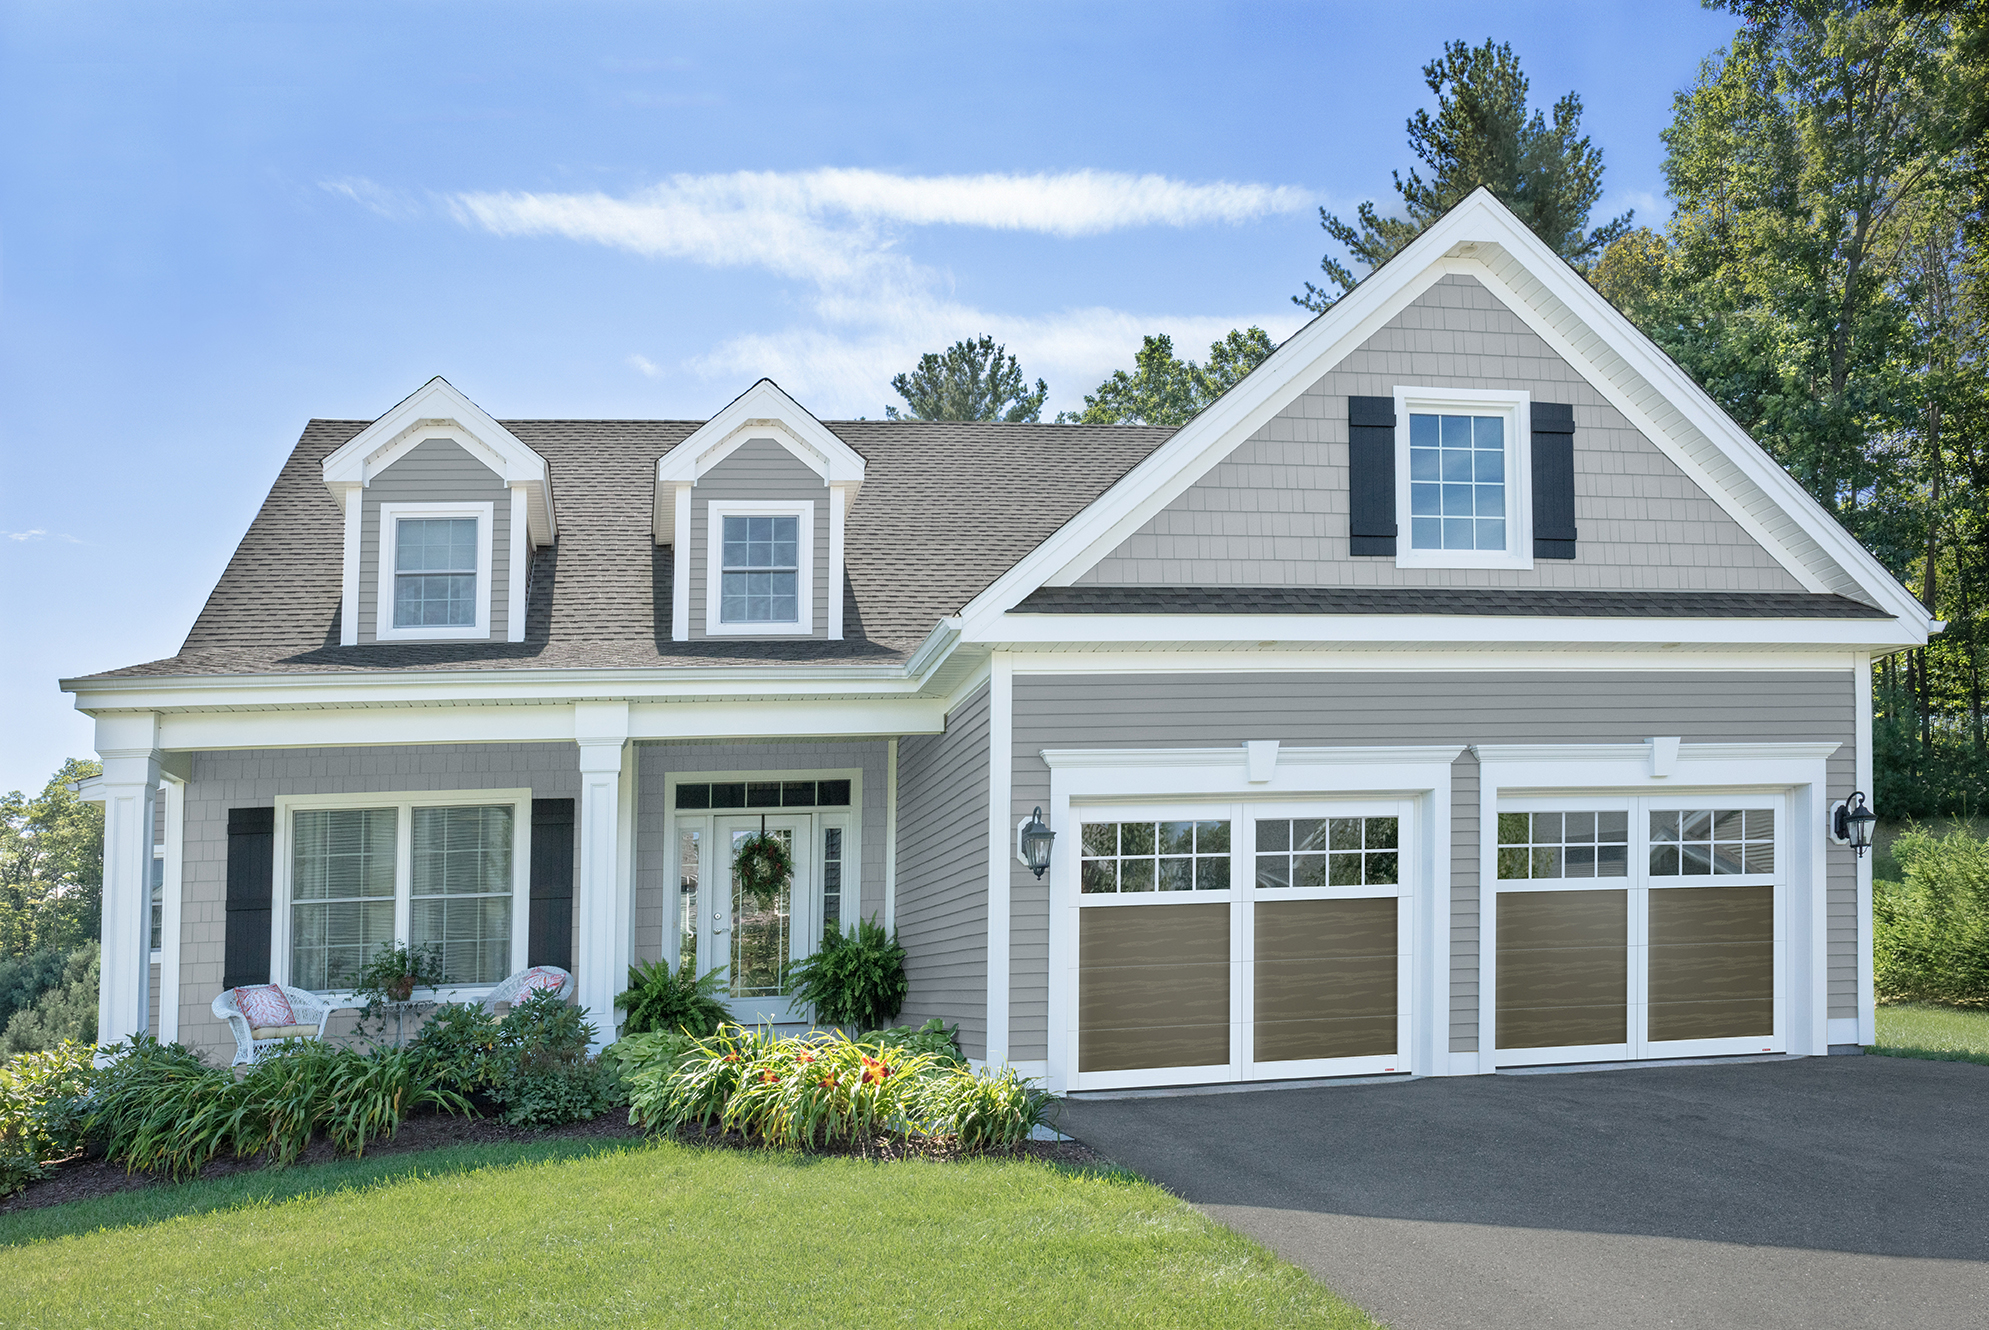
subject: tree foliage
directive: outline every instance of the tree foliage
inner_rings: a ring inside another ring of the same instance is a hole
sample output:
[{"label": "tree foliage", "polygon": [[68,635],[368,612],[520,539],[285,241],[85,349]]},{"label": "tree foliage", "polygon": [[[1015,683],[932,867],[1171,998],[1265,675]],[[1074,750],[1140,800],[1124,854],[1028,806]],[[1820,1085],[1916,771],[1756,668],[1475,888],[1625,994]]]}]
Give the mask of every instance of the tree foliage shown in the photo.
[{"label": "tree foliage", "polygon": [[1176,358],[1170,335],[1147,335],[1136,353],[1134,369],[1113,371],[1094,394],[1086,395],[1084,411],[1060,413],[1059,423],[1181,425],[1230,389],[1277,348],[1263,329],[1253,326],[1246,330],[1233,330],[1212,345],[1206,363]]},{"label": "tree foliage", "polygon": [[988,335],[960,341],[941,352],[923,354],[913,372],[895,375],[891,386],[907,404],[907,415],[902,418],[894,405],[885,408],[888,419],[1025,422],[1038,421],[1048,390],[1045,381],[1039,378],[1031,390],[1016,358]]},{"label": "tree foliage", "polygon": [[50,947],[64,952],[98,936],[101,903],[103,814],[100,805],[83,801],[70,788],[72,783],[99,774],[101,766],[90,760],[70,759],[33,798],[15,790],[0,796],[0,958],[19,957]]},{"label": "tree foliage", "polygon": [[1734,0],[1744,26],[1676,99],[1664,166],[1675,212],[1663,232],[1643,228],[1615,239],[1589,275],[1598,288],[1665,349],[1825,507],[1951,626],[1925,651],[1881,662],[1875,697],[1879,805],[1891,814],[1981,809],[1989,788],[1982,719],[1978,617],[1989,548],[1989,280],[1982,137],[1989,124],[1989,46],[1979,8],[1928,4]]},{"label": "tree foliage", "polygon": [[[1546,113],[1528,109],[1529,82],[1509,44],[1488,41],[1474,48],[1461,41],[1447,43],[1442,54],[1423,68],[1424,79],[1437,101],[1436,115],[1419,108],[1407,123],[1409,145],[1431,174],[1428,181],[1413,167],[1406,179],[1393,172],[1403,216],[1383,216],[1372,200],[1359,204],[1353,224],[1321,208],[1321,226],[1352,258],[1372,270],[1397,253],[1440,216],[1480,186],[1488,188],[1560,256],[1582,267],[1630,228],[1628,212],[1592,230],[1587,223],[1602,190],[1603,155],[1581,131],[1582,103],[1577,93],[1567,93]],[[1293,302],[1321,313],[1354,286],[1359,278],[1330,252],[1320,266],[1339,289],[1334,293],[1309,282]]]}]

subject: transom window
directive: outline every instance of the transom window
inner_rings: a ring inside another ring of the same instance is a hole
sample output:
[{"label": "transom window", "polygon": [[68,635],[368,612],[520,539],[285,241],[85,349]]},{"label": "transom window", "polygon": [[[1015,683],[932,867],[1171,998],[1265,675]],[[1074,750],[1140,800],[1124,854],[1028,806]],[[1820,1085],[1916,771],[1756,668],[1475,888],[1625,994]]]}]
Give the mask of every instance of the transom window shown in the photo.
[{"label": "transom window", "polygon": [[350,990],[366,962],[382,947],[402,942],[439,953],[444,986],[492,984],[512,971],[516,808],[500,805],[296,809],[290,815],[290,984],[313,991]]},{"label": "transom window", "polygon": [[1399,819],[1393,816],[1324,818],[1260,819],[1256,822],[1255,878],[1258,889],[1296,887],[1388,885],[1399,884]]},{"label": "transom window", "polygon": [[1502,415],[1410,414],[1410,529],[1412,549],[1507,551],[1507,528],[1506,418]]},{"label": "transom window", "polygon": [[1650,812],[1650,871],[1653,876],[1714,876],[1774,873],[1774,811],[1759,808],[1743,810],[1659,810]]},{"label": "transom window", "polygon": [[723,565],[721,595],[721,621],[728,623],[793,623],[798,620],[799,546],[799,518],[792,516],[727,516],[723,518]]},{"label": "transom window", "polygon": [[1498,815],[1498,876],[1502,879],[1621,878],[1628,875],[1629,812],[1625,811],[1503,812]]},{"label": "transom window", "polygon": [[1081,892],[1088,894],[1122,892],[1226,890],[1230,887],[1231,822],[1224,820],[1085,822],[1082,829]]},{"label": "transom window", "polygon": [[477,621],[478,520],[474,518],[400,518],[395,525],[393,627],[473,627]]},{"label": "transom window", "polygon": [[679,784],[676,788],[675,807],[683,810],[794,807],[846,807],[850,804],[852,784],[848,779],[829,780],[782,780]]}]

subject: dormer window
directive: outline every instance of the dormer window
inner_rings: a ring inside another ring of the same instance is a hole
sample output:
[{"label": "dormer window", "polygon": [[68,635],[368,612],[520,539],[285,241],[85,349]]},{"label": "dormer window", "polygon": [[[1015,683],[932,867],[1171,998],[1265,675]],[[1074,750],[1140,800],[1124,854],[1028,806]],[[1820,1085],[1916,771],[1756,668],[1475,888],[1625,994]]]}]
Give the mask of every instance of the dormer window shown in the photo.
[{"label": "dormer window", "polygon": [[379,610],[378,641],[405,641],[486,638],[490,635],[493,504],[385,503],[380,505]]},{"label": "dormer window", "polygon": [[812,500],[769,502],[713,500],[709,502],[709,528],[706,611],[706,632],[717,636],[809,635],[814,631],[813,558],[815,504]]},{"label": "dormer window", "polygon": [[723,564],[721,594],[721,621],[725,623],[768,623],[791,624],[797,620],[798,554],[798,517],[797,516],[728,516],[723,519]]}]

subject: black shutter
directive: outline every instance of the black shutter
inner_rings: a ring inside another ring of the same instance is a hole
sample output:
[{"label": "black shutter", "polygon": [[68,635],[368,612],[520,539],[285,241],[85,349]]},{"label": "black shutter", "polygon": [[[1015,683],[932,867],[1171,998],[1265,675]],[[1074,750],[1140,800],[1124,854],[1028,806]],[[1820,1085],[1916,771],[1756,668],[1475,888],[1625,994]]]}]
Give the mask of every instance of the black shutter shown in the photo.
[{"label": "black shutter", "polygon": [[267,806],[229,809],[223,981],[223,989],[249,984],[268,984],[271,980],[271,955],[274,830],[274,809]]},{"label": "black shutter", "polygon": [[1537,559],[1575,559],[1576,539],[1573,450],[1574,421],[1572,405],[1535,402],[1531,406],[1532,504],[1534,533],[1533,556]]},{"label": "black shutter", "polygon": [[1350,484],[1350,555],[1393,557],[1396,553],[1396,470],[1394,402],[1393,398],[1349,397]]},{"label": "black shutter", "polygon": [[571,948],[575,815],[575,800],[569,799],[533,799],[532,806],[528,964],[572,969]]}]

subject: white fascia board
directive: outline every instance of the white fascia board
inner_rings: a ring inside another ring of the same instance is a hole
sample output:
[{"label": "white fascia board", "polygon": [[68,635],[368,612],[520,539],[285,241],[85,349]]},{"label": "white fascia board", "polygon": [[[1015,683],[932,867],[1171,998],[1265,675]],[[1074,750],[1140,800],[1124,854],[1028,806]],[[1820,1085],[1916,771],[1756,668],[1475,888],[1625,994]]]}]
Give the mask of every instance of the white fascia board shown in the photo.
[{"label": "white fascia board", "polygon": [[770,379],[762,379],[661,457],[657,465],[657,496],[654,522],[656,543],[667,543],[663,530],[662,496],[665,489],[679,485],[695,485],[702,475],[751,437],[771,437],[830,486],[844,486],[852,492],[863,483],[865,471],[864,459]]},{"label": "white fascia board", "polygon": [[342,486],[363,485],[427,437],[451,437],[508,484],[525,483],[532,501],[528,506],[533,545],[542,547],[556,539],[557,528],[546,461],[525,443],[438,375],[325,458],[322,467],[324,482],[337,493]]},{"label": "white fascia board", "polygon": [[[161,744],[172,749],[200,751],[264,748],[303,748],[430,744],[572,742],[584,730],[583,738],[599,738],[579,712],[594,704],[449,706],[173,713],[160,718]],[[941,733],[944,727],[943,701],[935,698],[614,704],[627,716],[627,740],[841,738]]]},{"label": "white fascia board", "polygon": [[1713,618],[1636,619],[1511,616],[1413,615],[1161,615],[1157,614],[1067,615],[1005,614],[968,639],[990,647],[1029,644],[1088,643],[1166,644],[1173,643],[1428,643],[1537,645],[1574,643],[1607,644],[1805,645],[1876,649],[1881,645],[1910,646],[1925,642],[1909,625],[1876,619],[1808,620]]},{"label": "white fascia board", "polygon": [[1096,649],[1065,651],[1017,651],[1010,654],[1015,675],[1177,674],[1392,673],[1537,673],[1622,671],[1694,673],[1733,672],[1799,672],[1844,674],[1854,669],[1856,654],[1839,649],[1787,650],[1633,650],[1568,646],[1525,650],[1485,649],[1434,649],[1416,644],[1338,649],[1331,646],[1168,650],[1128,650],[1101,643]]},{"label": "white fascia board", "polygon": [[[1926,622],[1926,611],[1679,368],[1482,188],[1460,204],[1330,309],[1294,334],[1271,357],[962,609],[970,638],[990,638],[983,625],[1039,586],[1071,583],[1230,453],[1443,275],[1466,270],[1510,296],[1516,312],[1574,364],[1594,368],[1593,383],[1676,462],[1685,454],[1638,401],[1639,389],[1677,406],[1712,447],[1811,537],[1827,569],[1778,537],[1697,461],[1682,468],[1812,590],[1845,590],[1827,574],[1847,568],[1869,598],[1910,625]],[[1504,252],[1578,318],[1631,370],[1632,383],[1619,383],[1599,365],[1593,351],[1573,344],[1505,277],[1477,258],[1482,249],[1489,260]]]}]

